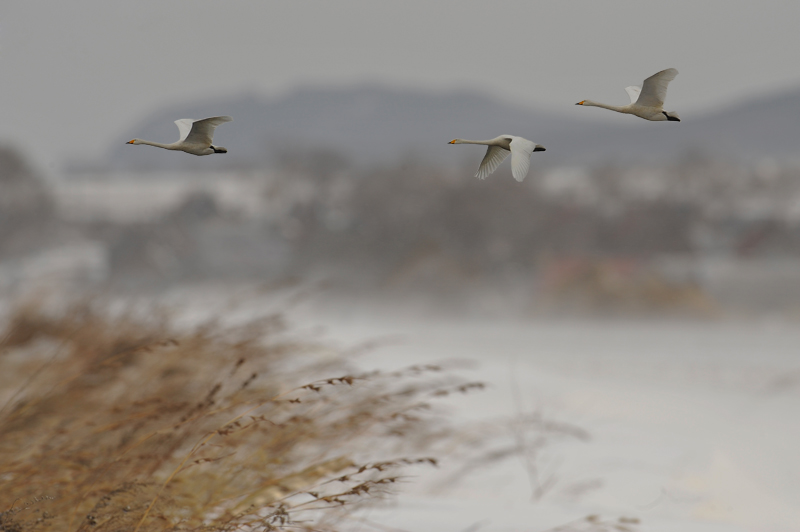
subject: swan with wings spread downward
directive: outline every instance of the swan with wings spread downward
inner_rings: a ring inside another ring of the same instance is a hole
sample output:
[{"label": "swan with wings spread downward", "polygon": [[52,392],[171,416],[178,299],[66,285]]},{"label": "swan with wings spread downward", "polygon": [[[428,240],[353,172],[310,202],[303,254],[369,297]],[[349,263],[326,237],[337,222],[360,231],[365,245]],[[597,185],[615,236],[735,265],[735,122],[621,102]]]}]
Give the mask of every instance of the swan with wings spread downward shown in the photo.
[{"label": "swan with wings spread downward", "polygon": [[180,137],[178,141],[170,144],[166,144],[139,139],[130,140],[127,144],[156,146],[165,149],[185,152],[193,155],[200,156],[218,153],[227,153],[227,148],[212,145],[213,137],[216,126],[234,120],[229,116],[218,116],[198,120],[188,119],[181,119],[174,121],[180,132]]},{"label": "swan with wings spread downward", "polygon": [[575,104],[585,106],[595,106],[626,114],[630,114],[651,121],[680,121],[678,114],[672,111],[664,111],[663,107],[668,85],[679,73],[673,67],[659,72],[645,79],[641,88],[637,86],[630,86],[625,89],[629,96],[631,101],[630,105],[617,106],[600,103],[589,100],[584,100]]}]

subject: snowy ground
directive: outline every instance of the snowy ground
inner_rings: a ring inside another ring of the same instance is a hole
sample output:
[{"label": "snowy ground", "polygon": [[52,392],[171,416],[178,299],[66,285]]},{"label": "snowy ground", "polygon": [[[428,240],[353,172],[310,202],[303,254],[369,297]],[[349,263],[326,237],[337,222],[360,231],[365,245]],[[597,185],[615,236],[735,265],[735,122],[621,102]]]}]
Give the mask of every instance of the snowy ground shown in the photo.
[{"label": "snowy ground", "polygon": [[[508,419],[521,409],[582,427],[591,434],[591,441],[566,441],[547,448],[537,459],[543,474],[552,474],[558,482],[539,502],[531,502],[531,485],[522,461],[514,458],[478,471],[443,489],[440,482],[447,477],[447,460],[440,472],[424,474],[393,508],[372,513],[368,518],[394,529],[413,531],[540,531],[591,514],[640,518],[642,531],[742,531],[797,532],[800,525],[800,326],[792,322],[618,322],[535,322],[512,319],[440,318],[402,315],[350,303],[309,306],[296,317],[296,322],[324,324],[330,338],[345,343],[386,335],[404,339],[362,359],[363,366],[395,367],[454,358],[475,360],[475,368],[461,373],[492,384],[488,391],[458,400],[459,415],[465,419]],[[516,402],[512,391],[520,390]]]}]

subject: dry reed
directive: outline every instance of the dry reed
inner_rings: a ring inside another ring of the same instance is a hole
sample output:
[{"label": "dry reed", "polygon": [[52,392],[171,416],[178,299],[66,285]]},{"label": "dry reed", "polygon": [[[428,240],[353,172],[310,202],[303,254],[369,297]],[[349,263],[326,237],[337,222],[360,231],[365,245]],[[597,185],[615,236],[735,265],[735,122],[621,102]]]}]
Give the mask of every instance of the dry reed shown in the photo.
[{"label": "dry reed", "polygon": [[390,373],[356,373],[343,359],[321,345],[293,339],[279,315],[238,327],[207,324],[186,332],[173,327],[165,316],[155,313],[147,317],[115,316],[86,304],[53,316],[37,308],[19,308],[8,317],[0,348],[0,532],[57,531],[143,531],[328,530],[338,527],[352,511],[383,498],[407,477],[409,467],[436,465],[436,460],[423,454],[449,433],[429,411],[430,401],[453,390],[466,391],[479,386],[455,383],[435,366],[418,366]]}]

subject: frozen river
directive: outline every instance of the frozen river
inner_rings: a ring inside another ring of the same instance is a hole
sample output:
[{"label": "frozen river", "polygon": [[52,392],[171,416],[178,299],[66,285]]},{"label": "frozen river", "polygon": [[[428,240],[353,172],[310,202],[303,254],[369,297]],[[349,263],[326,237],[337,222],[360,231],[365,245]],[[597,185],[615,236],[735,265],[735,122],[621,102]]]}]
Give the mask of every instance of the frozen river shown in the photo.
[{"label": "frozen river", "polygon": [[556,482],[538,502],[531,501],[531,483],[522,459],[509,459],[478,470],[445,487],[447,459],[441,471],[423,475],[390,510],[372,513],[371,519],[397,529],[413,531],[540,531],[590,514],[641,518],[641,531],[800,531],[800,325],[790,322],[527,321],[510,319],[443,318],[411,313],[400,315],[350,303],[310,305],[298,314],[295,322],[323,324],[330,339],[345,344],[382,336],[400,339],[361,359],[363,367],[392,367],[457,358],[476,362],[460,374],[490,383],[488,390],[453,401],[462,419],[502,419],[536,411],[546,418],[579,426],[591,435],[590,441],[566,440],[547,446],[536,458],[541,477],[551,476]]}]

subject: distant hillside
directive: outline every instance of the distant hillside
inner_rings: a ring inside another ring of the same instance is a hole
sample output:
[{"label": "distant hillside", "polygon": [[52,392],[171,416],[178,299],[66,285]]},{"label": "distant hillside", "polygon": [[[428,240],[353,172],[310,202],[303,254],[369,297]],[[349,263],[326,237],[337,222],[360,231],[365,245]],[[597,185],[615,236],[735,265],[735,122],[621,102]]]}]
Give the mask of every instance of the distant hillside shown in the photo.
[{"label": "distant hillside", "polygon": [[283,97],[272,99],[257,97],[251,94],[188,105],[162,108],[131,127],[128,136],[170,142],[177,139],[178,129],[171,121],[181,117],[196,118],[226,114],[234,116],[234,123],[221,125],[215,135],[215,143],[229,148],[228,156],[198,158],[177,156],[156,149],[123,145],[129,138],[119,140],[109,155],[109,161],[114,168],[135,169],[166,169],[180,167],[226,168],[240,164],[249,166],[275,162],[276,155],[285,150],[297,151],[320,148],[337,150],[354,162],[368,164],[392,162],[410,154],[420,160],[445,163],[464,159],[464,147],[447,146],[447,142],[455,137],[472,138],[490,138],[502,133],[520,134],[543,143],[546,132],[561,127],[564,118],[500,102],[484,95],[466,92],[443,94],[364,86],[353,88],[313,88],[299,89]]},{"label": "distant hillside", "polygon": [[[666,160],[691,152],[705,152],[722,156],[795,158],[800,137],[800,90],[748,101],[713,114],[695,116],[682,112],[682,123],[651,123],[597,109],[586,109],[565,105],[563,114],[553,114],[507,103],[473,92],[438,93],[392,89],[378,85],[343,88],[302,88],[278,98],[264,98],[246,94],[185,105],[164,107],[130,127],[128,135],[115,144],[106,161],[111,168],[130,170],[219,169],[273,165],[279,153],[289,150],[296,153],[319,148],[336,150],[356,164],[394,163],[407,158],[438,164],[454,164],[471,156],[480,161],[480,150],[446,145],[451,138],[488,138],[504,133],[519,134],[547,146],[548,152],[537,157],[541,165],[642,160]],[[123,145],[131,136],[170,142],[177,138],[176,118],[198,118],[223,114],[230,114],[236,121],[219,127],[214,142],[229,149],[229,155],[200,158],[178,155],[152,148]],[[598,113],[608,113],[608,123],[597,123]]]},{"label": "distant hillside", "polygon": [[[601,159],[626,161],[633,160],[663,161],[688,154],[700,152],[721,157],[732,157],[744,160],[756,160],[766,157],[773,157],[782,160],[800,160],[800,90],[751,99],[713,113],[693,116],[682,111],[682,123],[650,123],[618,114],[620,126],[612,125],[590,127],[581,132],[567,125],[552,136],[551,144],[570,146],[570,159],[584,162]],[[634,127],[621,127],[629,124],[632,120]],[[598,109],[589,109],[596,112],[608,112]]]}]

